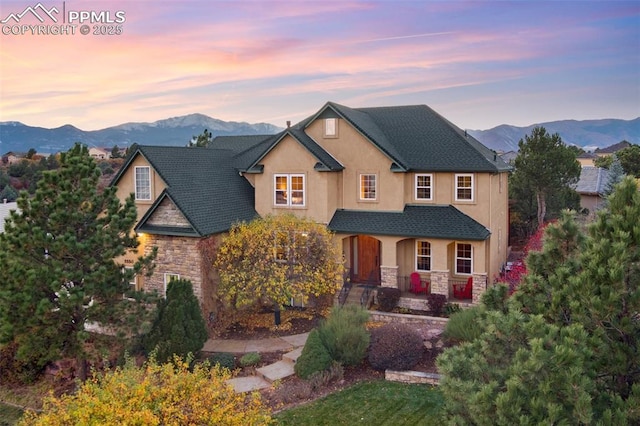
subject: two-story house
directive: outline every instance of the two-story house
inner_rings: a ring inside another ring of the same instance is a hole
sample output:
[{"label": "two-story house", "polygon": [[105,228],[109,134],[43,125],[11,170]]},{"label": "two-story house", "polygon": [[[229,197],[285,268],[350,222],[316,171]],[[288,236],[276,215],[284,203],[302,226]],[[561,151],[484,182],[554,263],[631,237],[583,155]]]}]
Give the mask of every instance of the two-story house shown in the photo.
[{"label": "two-story house", "polygon": [[202,301],[208,297],[210,267],[196,247],[203,238],[217,239],[236,221],[285,212],[308,217],[325,224],[334,232],[352,281],[407,289],[408,277],[416,271],[429,284],[431,292],[453,297],[453,283],[472,281],[472,301],[476,302],[506,261],[508,234],[508,199],[507,174],[510,168],[499,156],[425,105],[355,109],[329,102],[314,115],[274,136],[217,137],[208,148],[178,148],[141,146],[129,158],[113,181],[121,197],[135,192],[140,220],[135,230],[143,235],[143,247],[159,247],[156,271],[142,286],[162,291],[170,278],[178,275],[192,280]]}]

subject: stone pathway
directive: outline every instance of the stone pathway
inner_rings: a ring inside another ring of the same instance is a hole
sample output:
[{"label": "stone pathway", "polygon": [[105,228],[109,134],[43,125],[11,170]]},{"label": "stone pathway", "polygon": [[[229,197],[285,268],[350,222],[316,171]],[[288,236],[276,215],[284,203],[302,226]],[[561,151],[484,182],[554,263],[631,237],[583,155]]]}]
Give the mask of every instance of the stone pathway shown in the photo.
[{"label": "stone pathway", "polygon": [[206,342],[202,350],[206,352],[218,352],[241,353],[255,352],[262,353],[268,352],[287,351],[278,362],[258,368],[254,376],[231,378],[228,382],[237,393],[242,393],[270,387],[273,382],[293,375],[295,362],[300,355],[309,333],[274,338],[253,340],[237,340],[211,339]]}]

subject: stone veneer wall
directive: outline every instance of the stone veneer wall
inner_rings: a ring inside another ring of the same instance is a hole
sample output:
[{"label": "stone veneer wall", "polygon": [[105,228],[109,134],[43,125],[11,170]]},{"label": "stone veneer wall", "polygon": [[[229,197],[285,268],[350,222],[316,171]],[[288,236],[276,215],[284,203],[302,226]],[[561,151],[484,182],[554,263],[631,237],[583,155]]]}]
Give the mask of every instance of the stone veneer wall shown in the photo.
[{"label": "stone veneer wall", "polygon": [[431,293],[445,295],[448,300],[450,295],[449,290],[449,271],[438,271],[432,270],[430,274],[430,289]]},{"label": "stone veneer wall", "polygon": [[398,266],[393,267],[389,266],[380,266],[381,280],[381,286],[386,287],[393,287],[398,288]]},{"label": "stone veneer wall", "polygon": [[151,225],[157,225],[161,226],[169,224],[172,226],[185,226],[189,227],[191,226],[184,216],[169,198],[165,198],[160,204],[150,219],[146,222]]},{"label": "stone veneer wall", "polygon": [[158,253],[154,263],[156,265],[153,275],[145,279],[145,291],[151,291],[156,290],[159,294],[164,295],[164,273],[179,274],[181,279],[187,279],[192,282],[194,293],[199,300],[202,301],[201,257],[196,245],[199,239],[197,238],[157,235],[149,235],[148,245],[145,248],[148,253],[154,245],[158,249]]},{"label": "stone veneer wall", "polygon": [[381,322],[396,322],[408,324],[414,324],[427,325],[439,328],[445,328],[448,318],[435,317],[406,314],[401,314],[377,311],[369,311],[370,317],[370,321]]},{"label": "stone veneer wall", "polygon": [[472,295],[472,304],[479,304],[481,298],[483,294],[487,288],[487,274],[473,274]]}]

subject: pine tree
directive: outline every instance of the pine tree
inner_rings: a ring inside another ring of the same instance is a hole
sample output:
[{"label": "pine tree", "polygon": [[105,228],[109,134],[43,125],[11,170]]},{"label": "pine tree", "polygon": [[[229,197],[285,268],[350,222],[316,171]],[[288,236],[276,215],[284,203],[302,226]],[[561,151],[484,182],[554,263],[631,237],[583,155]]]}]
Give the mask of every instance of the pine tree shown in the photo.
[{"label": "pine tree", "polygon": [[165,299],[158,301],[158,315],[148,336],[145,337],[145,348],[150,352],[156,349],[156,358],[161,362],[170,361],[175,354],[185,358],[189,353],[197,354],[202,348],[208,336],[206,325],[202,316],[198,300],[194,294],[192,283],[187,280],[180,279],[169,282]]},{"label": "pine tree", "polygon": [[608,196],[613,193],[616,185],[623,179],[624,175],[624,171],[622,167],[621,163],[616,154],[612,155],[612,161],[609,169],[609,173],[607,182],[604,191],[604,195]]},{"label": "pine tree", "polygon": [[153,256],[139,257],[132,270],[124,268],[116,259],[128,252],[135,252],[138,243],[132,228],[136,220],[136,209],[132,195],[122,204],[116,196],[114,187],[98,192],[100,172],[86,147],[76,144],[71,150],[61,155],[60,168],[54,171],[45,171],[32,199],[23,191],[18,200],[19,213],[13,212],[5,225],[5,232],[0,235],[0,322],[0,342],[15,341],[19,346],[18,357],[43,367],[49,362],[64,357],[77,358],[81,378],[86,377],[85,362],[87,356],[85,343],[90,334],[84,329],[88,321],[116,329],[122,336],[131,335],[144,317],[144,304],[140,301],[125,300],[122,295],[128,291],[133,274],[149,267]]}]

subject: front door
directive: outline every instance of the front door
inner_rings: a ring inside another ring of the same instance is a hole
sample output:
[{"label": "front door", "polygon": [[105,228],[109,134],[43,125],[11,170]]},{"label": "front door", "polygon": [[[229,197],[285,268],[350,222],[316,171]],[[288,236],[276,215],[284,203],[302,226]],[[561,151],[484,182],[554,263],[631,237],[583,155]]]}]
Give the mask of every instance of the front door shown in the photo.
[{"label": "front door", "polygon": [[372,237],[363,235],[360,235],[352,238],[351,242],[353,255],[352,264],[357,268],[352,268],[353,272],[352,281],[358,283],[363,283],[375,285],[380,285],[380,241]]}]

